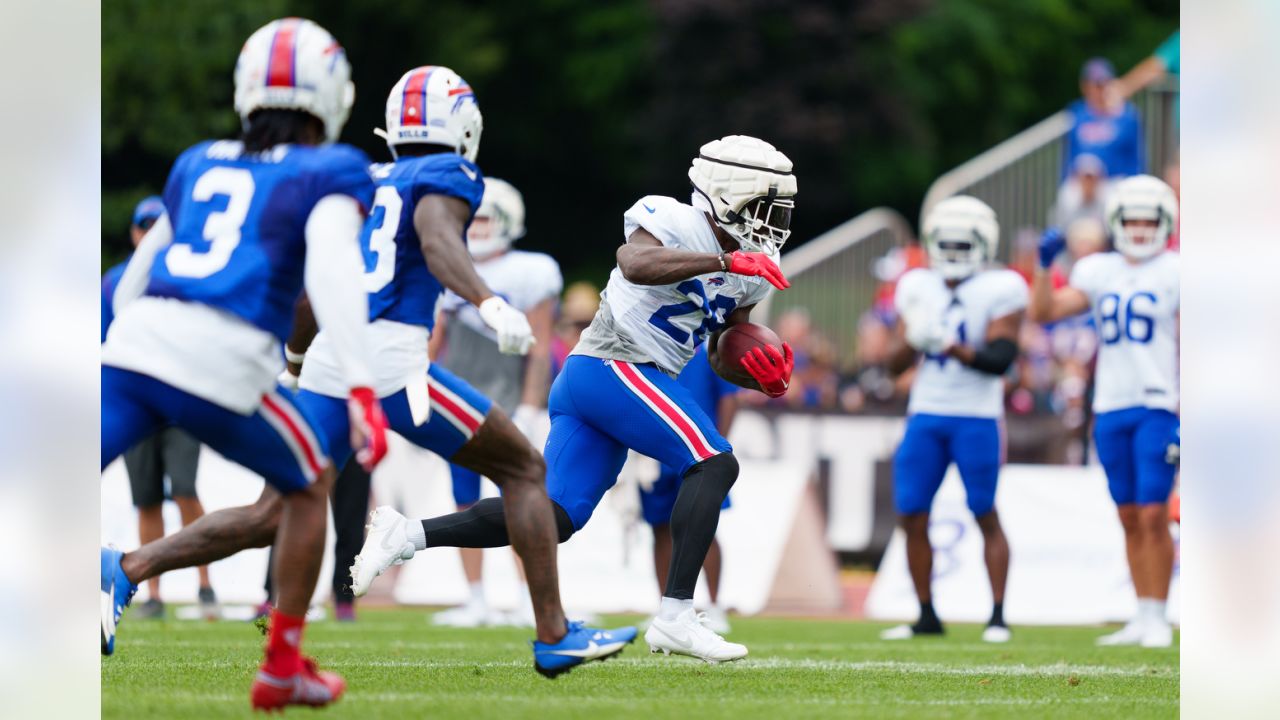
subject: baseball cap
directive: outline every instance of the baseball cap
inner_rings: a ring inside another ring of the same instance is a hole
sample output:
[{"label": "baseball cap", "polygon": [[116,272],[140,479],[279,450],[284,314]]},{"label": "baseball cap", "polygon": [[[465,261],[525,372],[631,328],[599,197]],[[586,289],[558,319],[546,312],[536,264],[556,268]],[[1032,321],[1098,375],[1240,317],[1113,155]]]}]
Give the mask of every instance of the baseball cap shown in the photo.
[{"label": "baseball cap", "polygon": [[153,195],[145,198],[139,202],[134,211],[132,220],[132,224],[141,227],[148,227],[161,215],[166,212],[162,199],[158,196]]},{"label": "baseball cap", "polygon": [[1105,58],[1099,57],[1095,57],[1086,61],[1081,68],[1080,79],[1083,82],[1098,83],[1105,83],[1115,78],[1115,73],[1114,68],[1110,61]]}]

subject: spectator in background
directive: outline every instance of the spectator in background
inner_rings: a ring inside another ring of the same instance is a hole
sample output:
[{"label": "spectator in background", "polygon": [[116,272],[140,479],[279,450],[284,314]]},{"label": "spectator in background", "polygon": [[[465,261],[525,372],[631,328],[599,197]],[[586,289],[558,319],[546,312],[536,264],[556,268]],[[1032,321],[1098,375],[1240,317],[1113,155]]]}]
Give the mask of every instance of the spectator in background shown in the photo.
[{"label": "spectator in background", "polygon": [[1076,157],[1072,164],[1071,173],[1059,189],[1057,198],[1049,225],[1066,228],[1080,218],[1092,218],[1103,224],[1107,184],[1107,173],[1105,165],[1097,156],[1091,153],[1082,153]]},{"label": "spectator in background", "polygon": [[856,369],[844,382],[839,392],[839,408],[847,412],[876,411],[897,412],[905,410],[905,402],[914,374],[913,368],[895,378],[888,368],[896,316],[871,308],[859,319],[856,352]]},{"label": "spectator in background", "polygon": [[[123,458],[130,483],[133,501],[138,510],[140,544],[144,545],[162,538],[165,534],[163,504],[167,496],[178,505],[183,527],[197,520],[205,513],[196,493],[196,479],[200,446],[196,440],[178,428],[167,426],[124,453]],[[149,196],[136,205],[130,230],[132,244],[135,249],[151,227],[166,211],[160,196]],[[105,272],[102,283],[102,342],[105,340],[114,316],[112,306],[116,287],[128,264],[128,259]],[[198,566],[199,584],[198,597],[202,616],[212,620],[220,616],[219,606],[210,582],[207,566]],[[160,577],[156,576],[147,581],[149,599],[132,611],[131,616],[137,618],[163,619],[164,605],[159,593]]]},{"label": "spectator in background", "polygon": [[1080,78],[1082,97],[1067,107],[1072,117],[1072,126],[1067,135],[1066,154],[1063,170],[1063,180],[1074,166],[1077,157],[1086,153],[1093,154],[1100,159],[1112,180],[1145,172],[1146,161],[1142,127],[1138,110],[1130,103],[1123,103],[1114,109],[1108,106],[1106,88],[1115,78],[1112,64],[1104,58],[1092,58],[1082,66]]},{"label": "spectator in background", "polygon": [[1142,89],[1156,82],[1170,74],[1180,74],[1180,31],[1176,31],[1160,45],[1151,56],[1142,61],[1123,76],[1108,83],[1105,89],[1105,99],[1109,107],[1120,109],[1129,98]]},{"label": "spectator in background", "polygon": [[[1166,166],[1163,178],[1173,191],[1180,203],[1180,164],[1177,157]],[[1168,248],[1177,252],[1180,247],[1180,221],[1181,217],[1179,216],[1169,240]]]},{"label": "spectator in background", "polygon": [[580,281],[571,284],[565,289],[551,345],[551,369],[553,378],[558,375],[566,359],[578,342],[582,332],[589,326],[599,308],[600,290],[590,282]]}]

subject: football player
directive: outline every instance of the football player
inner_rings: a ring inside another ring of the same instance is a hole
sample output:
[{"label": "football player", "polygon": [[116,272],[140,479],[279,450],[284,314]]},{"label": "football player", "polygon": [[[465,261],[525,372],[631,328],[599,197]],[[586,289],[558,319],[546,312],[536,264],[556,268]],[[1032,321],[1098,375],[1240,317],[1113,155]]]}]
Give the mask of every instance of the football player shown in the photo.
[{"label": "football player", "polygon": [[[326,705],[342,696],[345,682],[299,654],[304,618],[319,572],[326,529],[327,498],[334,472],[319,424],[275,381],[281,365],[280,345],[288,332],[294,303],[305,285],[320,321],[337,351],[343,411],[362,462],[372,468],[386,452],[385,423],[363,337],[367,324],[367,299],[360,287],[359,231],[375,191],[363,152],[334,143],[350,112],[354,91],[344,50],[327,31],[308,20],[289,18],[272,22],[255,32],[242,48],[235,70],[235,107],[244,124],[240,140],[205,141],[185,151],[174,164],[162,196],[166,211],[145,236],[120,281],[113,301],[116,315],[102,350],[102,467],[140,440],[168,425],[179,426],[224,456],[262,475],[283,496],[275,573],[279,590],[264,662],[252,685],[252,706],[268,710],[293,704]],[[137,586],[121,571],[119,551],[102,550],[102,652],[113,652],[116,624]]]},{"label": "football player", "polygon": [[[1067,286],[1053,290],[1044,269],[1034,275],[1030,313],[1033,321],[1050,322],[1091,310],[1100,335],[1093,406],[1095,412],[1094,439],[1125,534],[1127,559],[1138,602],[1138,614],[1119,631],[1098,639],[1101,645],[1141,645],[1145,647],[1169,647],[1172,643],[1172,629],[1166,618],[1165,607],[1175,554],[1168,524],[1168,504],[1176,470],[1176,458],[1166,457],[1169,446],[1176,442],[1178,424],[1177,337],[1180,291],[1179,255],[1165,251],[1177,221],[1177,199],[1167,184],[1144,174],[1118,182],[1106,203],[1106,221],[1116,250],[1093,254],[1076,261]],[[1064,244],[1062,233],[1051,228],[1041,239],[1040,266],[1048,269]]]},{"label": "football player", "polygon": [[[688,172],[694,188],[691,205],[663,196],[646,196],[624,213],[624,243],[596,315],[553,384],[550,395],[551,429],[545,452],[548,468],[547,484],[561,543],[583,527],[607,490],[615,483],[629,448],[678,469],[683,481],[671,514],[673,545],[671,568],[660,611],[644,636],[651,650],[690,655],[712,662],[740,659],[748,652],[744,646],[727,642],[702,624],[692,606],[695,582],[717,527],[721,504],[738,475],[737,461],[713,422],[675,378],[705,340],[712,366],[725,375],[716,347],[719,334],[727,325],[746,322],[752,308],[773,289],[789,286],[773,259],[788,237],[796,187],[791,160],[766,142],[746,136],[730,136],[705,144]],[[398,550],[414,538],[411,547],[497,547],[509,544],[502,501],[491,497],[452,515],[412,523],[388,507],[378,507],[354,575],[353,590],[362,595],[376,576],[403,557]],[[790,347],[755,349],[741,360],[750,387],[777,398],[786,393],[793,365]]]},{"label": "football player", "polygon": [[[465,245],[466,228],[481,201],[484,181],[475,163],[483,121],[471,87],[448,67],[424,66],[407,72],[392,90],[387,102],[385,138],[395,162],[372,168],[377,187],[367,224],[360,236],[364,262],[362,305],[373,320],[365,337],[373,355],[373,392],[383,399],[389,426],[409,441],[492,478],[503,490],[513,542],[524,562],[534,601],[538,640],[534,643],[535,669],[550,678],[584,662],[614,655],[636,636],[634,627],[607,632],[566,622],[559,600],[554,521],[543,483],[546,463],[500,408],[445,369],[429,363],[427,348],[437,301],[446,286],[477,307],[482,320],[497,333],[499,348],[506,353],[525,354],[534,341],[525,316],[491,291],[477,274]],[[340,338],[322,327],[318,335],[307,302],[302,302],[285,350],[290,363],[281,380],[299,385],[298,403],[315,419],[319,434],[327,440],[336,465],[345,464],[352,454],[342,383]],[[279,523],[279,496],[267,489],[255,505],[212,513],[183,531],[124,556],[123,569],[130,579],[228,556],[240,550],[264,544],[264,529]],[[419,534],[392,551],[407,558],[422,541]],[[352,574],[360,576],[359,555]]]},{"label": "football player", "polygon": [[[500,353],[495,332],[483,322],[475,308],[452,291],[442,298],[443,313],[432,336],[435,361],[475,387],[510,415],[517,428],[538,448],[545,442],[548,422],[546,406],[550,381],[550,347],[556,302],[564,283],[557,262],[546,254],[512,249],[512,244],[524,235],[525,206],[520,191],[505,181],[486,176],[482,202],[467,232],[467,246],[480,276],[496,294],[504,298],[528,317],[535,341],[526,357]],[[465,547],[459,551],[470,590],[469,602],[435,615],[433,623],[457,627],[473,627],[484,624],[534,625],[528,593],[523,593],[516,610],[508,615],[490,611],[483,592],[483,550]],[[481,475],[463,465],[451,464],[453,493],[458,510],[465,510],[481,498]]]},{"label": "football player", "polygon": [[906,430],[894,459],[894,501],[906,539],[908,566],[920,605],[918,622],[887,629],[881,638],[895,640],[945,632],[932,604],[931,579],[933,553],[928,535],[931,504],[951,463],[957,466],[965,489],[968,506],[981,530],[993,601],[993,611],[981,638],[987,642],[1007,642],[1011,636],[1003,617],[1003,603],[1010,552],[994,504],[999,471],[1003,460],[1003,376],[1017,357],[1017,337],[1028,300],[1027,284],[1015,271],[987,266],[995,258],[999,235],[996,215],[990,207],[973,197],[956,196],[937,203],[924,220],[923,239],[930,266],[909,271],[898,282],[893,300],[899,316],[894,364],[899,371],[916,364],[917,372],[910,392]]}]

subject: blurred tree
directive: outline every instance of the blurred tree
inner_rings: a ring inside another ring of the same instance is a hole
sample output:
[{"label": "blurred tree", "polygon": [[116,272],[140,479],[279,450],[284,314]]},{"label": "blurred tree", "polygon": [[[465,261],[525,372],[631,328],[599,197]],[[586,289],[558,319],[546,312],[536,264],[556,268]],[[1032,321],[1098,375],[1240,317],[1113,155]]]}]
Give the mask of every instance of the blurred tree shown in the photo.
[{"label": "blurred tree", "polygon": [[688,197],[687,164],[702,143],[729,133],[751,133],[769,140],[793,157],[801,185],[794,241],[798,243],[872,206],[887,204],[914,218],[927,184],[938,174],[1060,108],[1076,96],[1077,68],[1089,55],[1107,55],[1122,69],[1143,57],[1178,24],[1178,0],[619,0],[494,0],[482,4],[458,0],[437,0],[426,6],[394,0],[336,4],[322,0],[193,0],[176,4],[149,0],[113,0],[103,11],[103,262],[125,253],[122,239],[134,201],[161,187],[175,154],[200,139],[234,135],[231,72],[243,39],[271,18],[289,14],[310,17],[334,32],[347,49],[359,92],[343,140],[361,146],[375,160],[388,160],[385,146],[369,131],[382,124],[385,95],[404,71],[421,64],[448,64],[474,86],[486,119],[479,164],[488,174],[509,179],[525,193],[530,231],[522,246],[554,253],[570,278],[603,282],[621,238],[620,214],[644,193]]}]

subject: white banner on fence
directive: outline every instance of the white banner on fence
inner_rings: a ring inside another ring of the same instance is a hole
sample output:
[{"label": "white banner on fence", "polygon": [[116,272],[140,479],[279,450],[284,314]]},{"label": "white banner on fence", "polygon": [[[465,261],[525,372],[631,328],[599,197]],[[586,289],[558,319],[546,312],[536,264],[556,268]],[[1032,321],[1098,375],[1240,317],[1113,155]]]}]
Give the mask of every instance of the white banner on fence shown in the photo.
[{"label": "white banner on fence", "polygon": [[[749,614],[765,608],[812,464],[791,460],[756,460],[743,463],[741,475],[733,490],[733,508],[722,515],[718,534],[723,550],[721,603]],[[561,594],[570,612],[654,612],[659,598],[652,560],[652,537],[646,526],[627,521],[636,502],[609,494],[584,529],[559,548]],[[436,456],[393,436],[390,454],[374,475],[374,503],[393,505],[411,517],[429,517],[454,511],[448,465]],[[457,551],[444,548],[421,553],[404,566],[395,580],[394,597],[402,603],[446,605],[464,601],[469,594]],[[197,489],[206,512],[253,502],[262,490],[262,480],[205,447],[201,454]],[[101,492],[103,541],[127,550],[138,547],[137,522],[123,465],[119,460],[104,471]],[[267,550],[251,550],[210,565],[211,581],[223,602],[252,603],[263,601]],[[518,581],[510,550],[486,550],[485,583],[490,603],[499,608],[515,607]],[[168,601],[189,602],[195,600],[198,581],[194,569],[167,573],[161,580],[161,595]],[[318,602],[328,598],[333,564],[333,533],[331,520],[324,562],[315,598]],[[181,525],[175,505],[166,502],[165,515],[168,533],[176,532]],[[697,600],[706,603],[704,582],[699,584]],[[622,489],[634,494],[634,485]]]},{"label": "white banner on fence", "polygon": [[[1136,600],[1128,574],[1122,531],[1101,468],[1010,465],[1002,469],[996,504],[1012,553],[1005,603],[1005,618],[1013,624],[1086,624],[1127,620],[1136,611]],[[991,593],[984,562],[982,537],[967,508],[961,481],[953,466],[942,486],[932,508],[930,535],[935,550],[932,589],[935,607],[943,621],[986,622],[991,612]],[[876,619],[914,621],[920,608],[907,571],[904,536],[897,530],[883,558],[867,602],[867,615]],[[1169,602],[1169,619],[1178,622],[1179,578],[1176,571]]]}]

